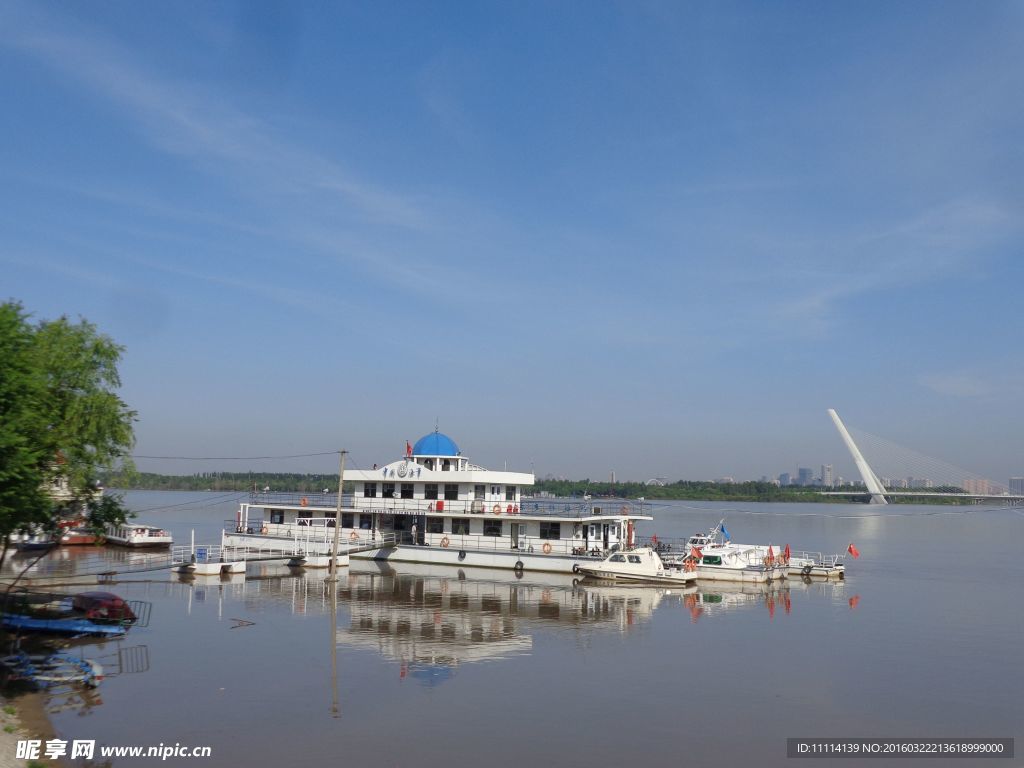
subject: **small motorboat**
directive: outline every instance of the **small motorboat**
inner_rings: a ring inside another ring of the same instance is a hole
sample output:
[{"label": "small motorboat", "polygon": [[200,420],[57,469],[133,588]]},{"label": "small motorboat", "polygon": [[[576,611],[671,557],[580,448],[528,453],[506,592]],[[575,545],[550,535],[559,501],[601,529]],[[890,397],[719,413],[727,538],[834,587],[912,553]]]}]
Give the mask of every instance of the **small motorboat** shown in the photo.
[{"label": "small motorboat", "polygon": [[60,537],[60,542],[61,546],[71,546],[92,545],[100,542],[100,537],[98,537],[90,530],[86,528],[71,528],[64,530]]},{"label": "small motorboat", "polygon": [[612,553],[600,563],[577,563],[572,570],[596,580],[686,586],[694,583],[697,577],[696,571],[679,568],[668,567],[655,550],[649,547],[641,547]]}]

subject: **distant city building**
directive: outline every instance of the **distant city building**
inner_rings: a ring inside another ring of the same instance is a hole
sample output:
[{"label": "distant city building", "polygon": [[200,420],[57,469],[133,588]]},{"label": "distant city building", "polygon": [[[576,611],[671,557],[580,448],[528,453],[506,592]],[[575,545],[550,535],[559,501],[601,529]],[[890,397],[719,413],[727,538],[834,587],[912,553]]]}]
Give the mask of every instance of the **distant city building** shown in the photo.
[{"label": "distant city building", "polygon": [[791,477],[790,473],[781,473],[778,478],[778,482],[780,486],[787,486],[791,484]]},{"label": "distant city building", "polygon": [[826,464],[821,466],[821,484],[827,487],[831,487],[834,485],[833,472],[833,466]]},{"label": "distant city building", "polygon": [[965,492],[970,494],[989,495],[993,494],[992,484],[987,479],[975,478],[970,478],[963,480],[962,487]]},{"label": "distant city building", "polygon": [[809,468],[798,468],[798,473],[797,484],[803,486],[813,485],[813,471]]},{"label": "distant city building", "polygon": [[1014,477],[1009,479],[1009,493],[1013,495],[1024,495],[1024,477]]}]

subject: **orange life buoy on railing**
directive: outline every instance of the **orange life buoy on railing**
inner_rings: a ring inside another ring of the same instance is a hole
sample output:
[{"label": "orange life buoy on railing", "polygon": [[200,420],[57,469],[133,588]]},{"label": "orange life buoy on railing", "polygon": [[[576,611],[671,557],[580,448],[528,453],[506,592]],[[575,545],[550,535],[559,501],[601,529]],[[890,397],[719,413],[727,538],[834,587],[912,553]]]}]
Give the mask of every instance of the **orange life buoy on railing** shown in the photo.
[{"label": "orange life buoy on railing", "polygon": [[304,507],[308,506],[308,498],[306,497],[302,497],[300,501],[301,506]]},{"label": "orange life buoy on railing", "polygon": [[266,525],[263,525],[261,529],[261,534],[266,534],[268,533],[268,529]]},{"label": "orange life buoy on railing", "polygon": [[517,514],[519,513],[519,509],[518,505],[514,505],[513,508],[512,512],[513,514]]},{"label": "orange life buoy on railing", "polygon": [[544,554],[548,554],[552,551],[552,547],[550,543],[545,542],[544,546],[543,544],[542,550]]},{"label": "orange life buoy on railing", "polygon": [[350,534],[350,540],[356,540],[360,537],[359,536],[357,532],[353,530]]},{"label": "orange life buoy on railing", "polygon": [[499,504],[495,504],[492,509],[493,514],[500,514],[501,510],[501,508]]},{"label": "orange life buoy on railing", "polygon": [[623,505],[620,509],[620,514],[624,515],[628,515],[629,513],[629,508],[625,505]]},{"label": "orange life buoy on railing", "polygon": [[446,548],[448,547],[450,542],[448,537],[446,536],[444,537],[443,537],[440,543],[442,547]]},{"label": "orange life buoy on railing", "polygon": [[513,505],[509,504],[506,509],[506,513],[508,514],[512,514],[513,509]]}]

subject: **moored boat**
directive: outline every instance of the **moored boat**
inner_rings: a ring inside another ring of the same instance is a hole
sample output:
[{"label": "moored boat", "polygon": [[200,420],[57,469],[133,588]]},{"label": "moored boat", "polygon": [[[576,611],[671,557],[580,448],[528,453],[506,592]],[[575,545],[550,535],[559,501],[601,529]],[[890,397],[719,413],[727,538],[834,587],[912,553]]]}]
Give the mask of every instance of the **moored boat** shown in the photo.
[{"label": "moored boat", "polygon": [[594,564],[584,564],[577,566],[578,572],[587,577],[604,581],[627,582],[655,584],[675,584],[681,586],[693,585],[696,580],[696,573],[690,569],[667,567],[657,552],[647,546],[612,553],[602,562]]},{"label": "moored boat", "polygon": [[[530,498],[523,493],[535,482],[532,473],[489,470],[470,462],[450,437],[436,431],[407,446],[404,456],[383,466],[345,472],[346,484],[354,480],[355,491],[342,497],[339,535],[344,549],[352,558],[569,573],[575,565],[599,562],[614,548],[633,547],[636,521],[653,519],[641,502],[588,498],[564,500]],[[339,497],[333,493],[272,493],[264,491],[241,503],[235,519],[226,523],[221,542],[223,546],[276,548],[291,547],[309,556],[329,557],[334,537]]]},{"label": "moored boat", "polygon": [[686,551],[691,553],[694,549],[701,551],[708,547],[718,547],[726,544],[754,551],[754,559],[760,558],[762,563],[780,564],[786,567],[787,574],[807,577],[844,578],[845,566],[840,555],[824,555],[820,553],[799,551],[794,553],[787,544],[783,550],[769,545],[734,544],[723,519],[706,534],[695,534],[686,541]]},{"label": "moored boat", "polygon": [[162,528],[138,523],[126,523],[118,526],[107,526],[105,536],[107,543],[122,546],[136,548],[169,548],[173,542],[173,537]]}]

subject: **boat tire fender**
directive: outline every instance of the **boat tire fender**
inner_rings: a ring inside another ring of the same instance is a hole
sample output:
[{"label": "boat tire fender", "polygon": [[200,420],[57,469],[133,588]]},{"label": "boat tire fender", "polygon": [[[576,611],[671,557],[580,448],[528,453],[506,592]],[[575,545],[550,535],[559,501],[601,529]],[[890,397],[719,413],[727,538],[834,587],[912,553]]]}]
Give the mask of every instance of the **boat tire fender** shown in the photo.
[{"label": "boat tire fender", "polygon": [[808,576],[812,573],[813,569],[814,568],[810,565],[805,565],[802,570],[802,574],[806,576]]},{"label": "boat tire fender", "polygon": [[521,560],[517,560],[514,566],[515,571],[521,572],[524,568],[524,564]]},{"label": "boat tire fender", "polygon": [[580,571],[580,567],[578,563],[574,564],[572,569],[573,573],[579,573]]},{"label": "boat tire fender", "polygon": [[460,550],[458,557],[458,559],[460,562],[466,559],[466,551],[464,550]]}]

